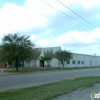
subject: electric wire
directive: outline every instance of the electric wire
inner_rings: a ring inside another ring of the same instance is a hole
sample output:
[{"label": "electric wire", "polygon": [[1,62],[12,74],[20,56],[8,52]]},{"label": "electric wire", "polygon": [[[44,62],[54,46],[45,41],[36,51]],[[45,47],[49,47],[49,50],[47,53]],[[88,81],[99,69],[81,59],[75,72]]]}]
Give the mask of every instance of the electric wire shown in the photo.
[{"label": "electric wire", "polygon": [[[81,16],[84,16],[86,18],[88,17],[86,15],[91,16],[90,20],[91,20],[92,23],[96,25],[97,26],[99,25],[94,21],[93,23],[93,20],[92,21],[91,18],[93,19],[93,18],[100,20],[100,18],[95,17],[95,14],[91,13],[89,12],[91,11],[84,10],[85,16],[84,13],[83,15],[81,11],[80,13],[80,10],[76,9],[77,8],[73,6],[69,7],[73,10],[73,8],[76,12],[81,14]],[[78,4],[79,9],[83,8],[79,5]],[[94,11],[93,7],[92,6],[91,10]],[[95,13],[98,13],[96,10]]]},{"label": "electric wire", "polygon": [[57,1],[68,9],[79,17],[89,24],[93,27],[96,28],[96,26],[95,26],[88,21],[84,18],[71,9],[61,2],[62,1],[57,0]]},{"label": "electric wire", "polygon": [[61,11],[51,5],[47,3],[42,0],[41,1],[47,5],[52,8],[65,15],[66,16],[67,16],[71,19],[76,21],[77,22],[78,22],[83,25],[89,28],[89,29],[93,29],[92,28],[78,21],[72,17]]}]

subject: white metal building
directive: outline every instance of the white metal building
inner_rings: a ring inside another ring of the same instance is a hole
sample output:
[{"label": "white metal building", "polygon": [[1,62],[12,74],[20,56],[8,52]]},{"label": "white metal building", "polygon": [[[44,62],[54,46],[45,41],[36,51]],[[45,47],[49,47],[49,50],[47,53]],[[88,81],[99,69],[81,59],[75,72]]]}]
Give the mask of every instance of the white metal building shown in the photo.
[{"label": "white metal building", "polygon": [[[44,52],[44,51],[52,49],[54,53],[55,52],[62,49],[60,48],[62,47],[48,47],[46,48],[41,48],[41,53],[40,57],[43,56]],[[36,65],[38,66],[36,67],[45,67],[46,64],[47,66],[47,63],[43,60],[39,58],[37,61]],[[56,59],[52,59],[51,64],[50,62],[51,67],[58,67],[58,60]],[[28,62],[30,63],[24,62],[24,66],[27,67],[34,67],[34,65],[33,61]]]},{"label": "white metal building", "polygon": [[[72,68],[73,67],[93,67],[100,66],[100,56],[92,55],[88,55],[82,54],[72,53],[73,57],[70,61],[66,62],[64,67]],[[42,52],[40,56],[43,56],[44,52],[44,51],[52,49],[54,53],[55,52],[62,49],[60,48],[62,47],[49,47],[47,48],[42,48],[41,50]],[[37,67],[46,67],[44,66],[48,64],[43,60],[39,59],[38,59],[37,62]],[[53,58],[50,64],[52,68],[53,67],[58,67],[58,60]],[[25,61],[24,65],[26,67],[34,67],[34,65],[33,61],[30,61],[30,63],[26,63]],[[62,67],[63,66],[61,62],[60,63],[60,67]]]},{"label": "white metal building", "polygon": [[73,53],[73,58],[68,62],[67,62],[65,66],[68,67],[95,67],[100,66],[100,56],[93,55],[89,55],[81,54]]}]

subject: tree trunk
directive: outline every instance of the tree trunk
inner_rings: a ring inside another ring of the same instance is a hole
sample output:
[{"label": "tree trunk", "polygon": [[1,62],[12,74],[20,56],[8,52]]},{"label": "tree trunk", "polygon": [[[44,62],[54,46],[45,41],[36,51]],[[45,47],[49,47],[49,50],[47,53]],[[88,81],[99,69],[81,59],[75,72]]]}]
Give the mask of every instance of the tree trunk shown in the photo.
[{"label": "tree trunk", "polygon": [[18,71],[18,56],[16,56],[16,71]]},{"label": "tree trunk", "polygon": [[58,59],[58,67],[59,69],[60,62]]},{"label": "tree trunk", "polygon": [[34,67],[37,67],[36,60],[34,60]]},{"label": "tree trunk", "polygon": [[30,68],[30,60],[28,63],[28,67]]},{"label": "tree trunk", "polygon": [[47,68],[51,67],[50,66],[50,61],[47,61]]},{"label": "tree trunk", "polygon": [[63,60],[63,69],[64,67],[65,62]]}]

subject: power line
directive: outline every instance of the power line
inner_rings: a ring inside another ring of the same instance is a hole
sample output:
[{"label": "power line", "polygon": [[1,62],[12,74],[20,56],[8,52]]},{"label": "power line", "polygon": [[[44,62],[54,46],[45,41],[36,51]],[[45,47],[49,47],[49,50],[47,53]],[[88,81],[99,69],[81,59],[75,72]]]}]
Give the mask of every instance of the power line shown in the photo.
[{"label": "power line", "polygon": [[[76,9],[76,7],[73,6],[71,6],[71,9],[74,9],[76,12],[81,14],[81,16],[84,16],[86,19],[88,16],[86,16],[87,15],[91,16],[92,18],[94,18],[95,14],[92,13],[90,13],[90,11],[87,11],[88,10],[82,9],[82,10],[84,10],[85,13],[85,15],[79,9],[82,8],[80,5],[78,5],[78,9]],[[97,13],[95,9],[93,9],[93,6],[91,10],[95,10],[95,13]],[[94,22],[93,21],[94,25],[99,25]],[[96,18],[96,19],[100,20],[99,18]],[[91,19],[90,20],[91,20]],[[91,21],[92,22],[92,21]]]},{"label": "power line", "polygon": [[93,9],[99,13],[100,15],[100,10],[99,12],[96,8],[92,7],[92,9]]},{"label": "power line", "polygon": [[71,9],[61,2],[62,1],[57,0],[57,1],[68,9],[79,17],[89,24],[95,28],[97,27],[95,26],[88,21],[84,18]]},{"label": "power line", "polygon": [[92,28],[78,21],[72,17],[61,11],[51,5],[50,5],[42,0],[41,1],[47,5],[52,8],[65,15],[66,16],[67,16],[72,19],[76,21],[77,22],[78,22],[83,25],[84,25],[89,28],[92,29]]}]

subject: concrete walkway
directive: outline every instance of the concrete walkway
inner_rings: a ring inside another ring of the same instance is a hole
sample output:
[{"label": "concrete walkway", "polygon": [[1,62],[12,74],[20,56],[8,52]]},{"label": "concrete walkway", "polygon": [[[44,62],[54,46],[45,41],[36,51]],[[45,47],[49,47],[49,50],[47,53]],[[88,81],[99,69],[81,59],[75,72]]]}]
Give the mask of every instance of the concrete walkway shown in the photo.
[{"label": "concrete walkway", "polygon": [[91,98],[91,94],[92,92],[96,92],[97,95],[100,91],[100,82],[99,84],[95,84],[93,87],[85,88],[81,89],[83,88],[79,89],[78,90],[68,94],[60,96],[52,100],[100,100],[100,98],[92,99]]},{"label": "concrete walkway", "polygon": [[3,68],[0,68],[0,76],[2,76],[11,75],[15,73],[9,73],[3,71],[8,69]]}]

